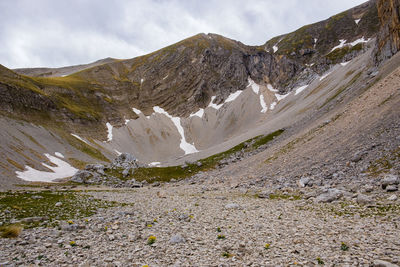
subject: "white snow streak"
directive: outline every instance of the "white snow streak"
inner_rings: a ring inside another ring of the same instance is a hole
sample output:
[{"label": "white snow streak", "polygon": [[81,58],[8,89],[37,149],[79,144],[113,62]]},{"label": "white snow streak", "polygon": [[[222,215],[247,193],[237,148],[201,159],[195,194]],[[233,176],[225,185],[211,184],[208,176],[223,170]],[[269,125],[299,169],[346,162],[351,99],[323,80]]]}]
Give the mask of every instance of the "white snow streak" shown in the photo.
[{"label": "white snow streak", "polygon": [[183,151],[184,149],[185,154],[189,154],[198,152],[194,145],[187,143],[186,138],[185,140],[184,130],[182,126],[181,127],[181,122],[179,117],[173,117],[170,115],[163,109],[160,107],[156,106],[152,109],[157,113],[163,114],[172,120],[178,131],[181,136],[181,140],[180,147]]},{"label": "white snow streak", "polygon": [[227,99],[226,99],[224,103],[226,103],[234,101],[243,91],[239,90],[235,92],[230,94]]},{"label": "white snow streak", "polygon": [[260,98],[260,104],[262,108],[261,113],[266,113],[268,110],[268,108],[265,102],[264,97],[261,93]]},{"label": "white snow streak", "polygon": [[357,19],[355,20],[354,20],[357,25],[358,25],[361,19]]},{"label": "white snow streak", "polygon": [[149,163],[148,166],[155,166],[155,167],[160,165],[162,163],[158,162],[151,162],[153,163]]},{"label": "white snow streak", "polygon": [[277,102],[273,102],[272,104],[271,102],[270,109],[273,110],[277,104]]},{"label": "white snow streak", "polygon": [[107,141],[112,141],[113,136],[112,131],[113,127],[108,121],[106,124],[108,134],[107,137]]},{"label": "white snow streak", "polygon": [[211,99],[210,103],[209,103],[208,107],[211,107],[217,110],[219,110],[222,106],[224,103],[218,105],[213,103],[214,99],[215,101],[216,96],[212,96]]},{"label": "white snow streak", "polygon": [[302,86],[296,89],[295,94],[296,95],[297,95],[307,88],[308,86],[309,85],[305,85],[303,86]]},{"label": "white snow streak", "polygon": [[63,154],[59,152],[55,152],[55,156],[59,157],[60,158],[64,158],[64,155]]},{"label": "white snow streak", "polygon": [[76,169],[66,162],[56,157],[50,155],[46,153],[45,156],[49,159],[51,163],[57,165],[56,167],[50,166],[44,163],[41,164],[52,171],[51,172],[41,171],[32,168],[28,166],[26,166],[24,171],[16,171],[17,177],[18,177],[24,180],[31,181],[39,181],[50,182],[56,179],[64,178],[72,176],[79,170]]},{"label": "white snow streak", "polygon": [[284,95],[276,94],[275,93],[275,97],[277,98],[277,101],[280,101],[287,97],[290,93],[288,93]]},{"label": "white snow streak", "polygon": [[133,112],[134,112],[138,115],[142,113],[139,109],[133,108],[132,107]]},{"label": "white snow streak", "polygon": [[278,51],[278,49],[279,49],[277,45],[274,45],[273,48],[274,53]]},{"label": "white snow streak", "polygon": [[89,145],[90,145],[90,144],[79,136],[75,134],[71,133],[71,135],[83,142]]},{"label": "white snow streak", "polygon": [[162,79],[164,80],[169,76],[167,75]]},{"label": "white snow streak", "polygon": [[371,39],[365,39],[364,36],[363,37],[354,41],[350,43],[348,43],[352,46],[354,46],[360,43],[365,43],[369,41]]},{"label": "white snow streak", "polygon": [[128,124],[130,120],[129,119],[125,119],[125,125],[127,125]]},{"label": "white snow streak", "polygon": [[340,44],[334,47],[331,51],[331,52],[339,48],[341,48],[345,45],[346,41],[347,40],[342,39],[338,41],[340,41]]},{"label": "white snow streak", "polygon": [[248,84],[248,88],[250,85],[254,93],[258,95],[259,93],[259,85],[254,82],[251,78],[248,78],[249,86]]},{"label": "white snow streak", "polygon": [[331,71],[326,73],[322,76],[321,76],[319,80],[321,81],[331,74],[333,72]]},{"label": "white snow streak", "polygon": [[344,62],[340,63],[341,66],[345,66],[351,62],[352,61],[346,61],[348,62]]},{"label": "white snow streak", "polygon": [[204,113],[204,109],[202,108],[201,108],[195,113],[190,114],[189,118],[190,117],[197,116],[201,118],[202,118]]},{"label": "white snow streak", "polygon": [[118,156],[122,154],[122,153],[115,149],[113,150],[116,152]]},{"label": "white snow streak", "polygon": [[276,89],[270,84],[267,85],[268,90],[270,90],[272,92],[276,92],[280,91]]},{"label": "white snow streak", "polygon": [[142,84],[144,81],[143,77],[140,82]]}]

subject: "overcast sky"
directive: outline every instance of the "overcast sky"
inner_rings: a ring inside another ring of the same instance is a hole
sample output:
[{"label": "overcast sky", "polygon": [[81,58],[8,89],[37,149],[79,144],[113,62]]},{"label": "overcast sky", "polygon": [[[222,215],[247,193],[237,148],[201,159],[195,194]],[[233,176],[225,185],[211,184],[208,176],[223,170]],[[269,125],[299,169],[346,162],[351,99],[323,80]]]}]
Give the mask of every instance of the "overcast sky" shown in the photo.
[{"label": "overcast sky", "polygon": [[0,64],[10,68],[47,66],[48,67],[57,67],[91,62],[105,57],[130,58],[151,52],[201,32],[208,33],[217,33],[250,45],[261,45],[272,37],[292,31],[304,25],[319,21],[366,1],[364,0],[337,0],[333,1],[321,0],[128,0],[0,0]]}]

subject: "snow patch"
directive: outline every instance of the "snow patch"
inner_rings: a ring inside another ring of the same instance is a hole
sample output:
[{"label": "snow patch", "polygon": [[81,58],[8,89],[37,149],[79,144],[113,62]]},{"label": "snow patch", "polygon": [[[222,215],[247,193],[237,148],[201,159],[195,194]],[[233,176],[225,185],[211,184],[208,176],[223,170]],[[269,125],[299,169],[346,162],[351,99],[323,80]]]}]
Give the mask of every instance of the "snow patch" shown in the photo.
[{"label": "snow patch", "polygon": [[164,80],[169,76],[167,75],[162,79]]},{"label": "snow patch", "polygon": [[113,127],[108,121],[106,124],[108,135],[107,134],[107,139],[108,143],[110,141],[112,141],[113,136],[112,131]]},{"label": "snow patch", "polygon": [[254,82],[251,78],[248,78],[249,86],[248,84],[248,88],[250,85],[254,93],[258,95],[259,93],[259,85]]},{"label": "snow patch", "polygon": [[345,66],[351,62],[352,61],[346,61],[348,62],[344,62],[340,63],[341,66]]},{"label": "snow patch", "polygon": [[122,154],[122,153],[115,149],[113,150],[116,152],[118,156]]},{"label": "snow patch", "polygon": [[350,43],[348,43],[352,46],[354,46],[360,43],[365,43],[369,41],[371,39],[365,39],[364,36],[363,37],[354,41]]},{"label": "snow patch", "polygon": [[143,77],[140,82],[142,84],[144,81]]},{"label": "snow patch", "polygon": [[361,19],[357,19],[355,20],[353,21],[358,25]]},{"label": "snow patch", "polygon": [[226,103],[234,101],[243,91],[239,90],[235,92],[230,94],[227,99],[226,99],[224,103]]},{"label": "snow patch", "polygon": [[128,124],[130,120],[129,119],[125,119],[125,125],[127,125]]},{"label": "snow patch", "polygon": [[277,104],[277,102],[274,102],[270,104],[270,109],[273,110]]},{"label": "snow patch", "polygon": [[135,108],[132,108],[133,112],[134,112],[138,115],[142,113],[141,111]]},{"label": "snow patch", "polygon": [[149,166],[156,167],[160,165],[162,163],[158,162],[152,162],[147,165]]},{"label": "snow patch", "polygon": [[163,114],[169,118],[171,119],[178,131],[181,136],[181,140],[180,147],[183,151],[184,149],[185,155],[190,154],[198,152],[194,145],[187,143],[186,138],[185,140],[184,130],[182,126],[181,125],[181,121],[179,117],[173,117],[170,115],[163,109],[160,107],[156,106],[154,107],[153,108],[154,112],[158,113]]},{"label": "snow patch", "polygon": [[51,172],[41,171],[31,168],[33,167],[25,166],[25,171],[16,171],[17,177],[27,181],[36,181],[51,182],[56,179],[66,178],[74,175],[78,170],[70,165],[70,164],[56,157],[50,155],[46,153],[45,156],[49,159],[51,163],[57,165],[56,167],[50,166],[44,163],[41,164],[52,171]]},{"label": "snow patch", "polygon": [[279,49],[277,45],[274,45],[273,47],[273,51],[274,53],[278,51],[278,49]]},{"label": "snow patch", "polygon": [[275,93],[275,97],[277,98],[277,101],[280,101],[287,97],[290,93],[288,93],[284,95],[276,94]]},{"label": "snow patch", "polygon": [[260,104],[262,108],[261,113],[266,113],[268,110],[268,108],[265,102],[264,97],[261,93],[260,98]]},{"label": "snow patch", "polygon": [[333,72],[331,71],[326,73],[318,79],[320,80],[321,81],[331,74]]},{"label": "snow patch", "polygon": [[201,118],[202,118],[204,113],[204,109],[202,108],[201,108],[195,113],[190,114],[189,118],[190,117],[197,116]]},{"label": "snow patch", "polygon": [[308,86],[309,85],[305,85],[303,86],[302,86],[296,89],[295,94],[296,95],[297,95],[307,88]]},{"label": "snow patch", "polygon": [[63,154],[59,152],[55,152],[55,156],[59,157],[60,158],[64,158],[64,155]]},{"label": "snow patch", "polygon": [[346,42],[346,40],[342,39],[338,41],[340,41],[340,44],[334,47],[331,51],[331,52],[337,49],[344,47],[344,46]]},{"label": "snow patch", "polygon": [[209,103],[208,107],[211,107],[217,110],[219,110],[222,106],[224,103],[218,105],[213,103],[214,99],[215,101],[216,96],[212,96],[211,99],[210,103]]},{"label": "snow patch", "polygon": [[276,92],[280,91],[276,89],[270,84],[267,85],[268,90],[270,90],[272,92]]},{"label": "snow patch", "polygon": [[88,142],[79,136],[75,134],[71,133],[72,136],[87,144],[90,145]]}]

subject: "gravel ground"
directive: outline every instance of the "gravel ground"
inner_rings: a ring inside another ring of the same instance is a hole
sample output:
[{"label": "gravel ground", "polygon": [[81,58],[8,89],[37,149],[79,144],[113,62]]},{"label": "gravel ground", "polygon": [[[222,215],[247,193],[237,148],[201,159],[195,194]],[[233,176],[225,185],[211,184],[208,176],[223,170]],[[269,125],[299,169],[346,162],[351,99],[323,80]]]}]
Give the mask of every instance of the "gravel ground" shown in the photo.
[{"label": "gravel ground", "polygon": [[[323,263],[328,266],[373,266],[374,261],[379,260],[400,264],[400,216],[399,209],[386,212],[380,216],[369,216],[365,210],[371,209],[344,200],[332,203],[315,203],[311,197],[306,201],[307,190],[286,192],[274,199],[259,198],[254,194],[258,189],[248,190],[242,189],[226,189],[223,183],[211,185],[190,184],[185,182],[130,190],[92,191],[88,193],[96,198],[134,204],[125,206],[104,209],[94,216],[76,222],[72,225],[65,222],[58,228],[43,228],[25,229],[17,239],[0,239],[0,266],[19,265],[68,266],[74,265],[89,266],[191,266],[311,266]],[[151,245],[147,244],[150,236],[154,236],[157,240]],[[346,212],[344,204],[349,205],[355,212]],[[399,207],[398,200],[391,204]],[[298,199],[297,194],[303,197]]]}]

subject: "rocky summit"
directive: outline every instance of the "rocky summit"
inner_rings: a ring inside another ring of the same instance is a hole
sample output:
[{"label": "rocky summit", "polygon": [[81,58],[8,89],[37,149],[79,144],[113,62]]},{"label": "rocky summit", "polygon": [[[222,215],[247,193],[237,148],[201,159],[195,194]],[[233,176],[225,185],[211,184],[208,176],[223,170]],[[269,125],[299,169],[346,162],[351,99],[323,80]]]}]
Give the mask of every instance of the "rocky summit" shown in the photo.
[{"label": "rocky summit", "polygon": [[293,32],[272,38],[259,46],[250,46],[217,34],[199,34],[149,54],[130,59],[107,58],[88,64],[58,68],[29,68],[12,70],[0,65],[0,246],[0,266],[316,266],[400,266],[400,53],[400,0],[370,0],[358,6],[314,24],[304,26]]}]

